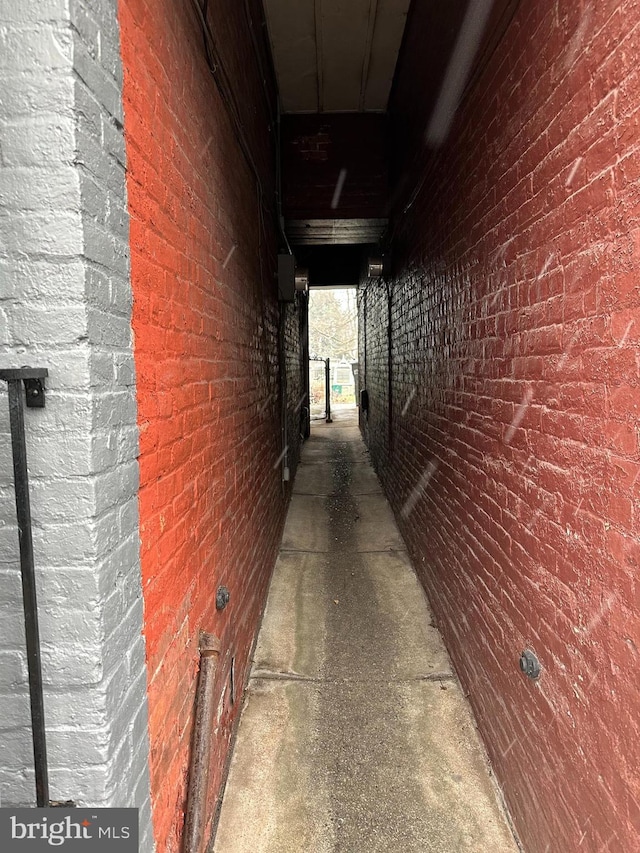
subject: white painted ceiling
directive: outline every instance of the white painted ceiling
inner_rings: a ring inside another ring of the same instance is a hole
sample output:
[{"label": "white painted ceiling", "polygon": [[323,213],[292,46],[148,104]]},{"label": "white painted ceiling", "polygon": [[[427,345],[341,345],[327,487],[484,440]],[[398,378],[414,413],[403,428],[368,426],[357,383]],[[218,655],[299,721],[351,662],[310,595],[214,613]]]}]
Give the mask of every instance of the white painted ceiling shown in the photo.
[{"label": "white painted ceiling", "polygon": [[264,0],[265,10],[280,93],[282,111],[286,113],[385,111],[407,16],[410,0]]}]

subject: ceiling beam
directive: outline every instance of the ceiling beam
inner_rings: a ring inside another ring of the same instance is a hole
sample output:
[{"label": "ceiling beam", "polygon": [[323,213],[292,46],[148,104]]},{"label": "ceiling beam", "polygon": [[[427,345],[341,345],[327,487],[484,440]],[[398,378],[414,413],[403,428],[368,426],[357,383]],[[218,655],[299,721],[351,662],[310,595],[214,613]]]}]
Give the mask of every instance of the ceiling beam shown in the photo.
[{"label": "ceiling beam", "polygon": [[388,225],[388,218],[352,218],[350,219],[320,219],[286,220],[285,229],[291,245],[338,245],[377,244],[382,237]]}]

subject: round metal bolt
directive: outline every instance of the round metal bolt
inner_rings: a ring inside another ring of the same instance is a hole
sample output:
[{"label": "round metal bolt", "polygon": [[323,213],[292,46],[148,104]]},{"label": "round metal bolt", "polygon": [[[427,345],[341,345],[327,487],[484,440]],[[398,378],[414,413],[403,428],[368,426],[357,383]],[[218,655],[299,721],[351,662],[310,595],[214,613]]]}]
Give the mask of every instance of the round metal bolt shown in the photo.
[{"label": "round metal bolt", "polygon": [[536,679],[540,676],[541,670],[541,666],[537,657],[532,650],[527,650],[522,651],[519,662],[521,671],[528,677],[532,679]]},{"label": "round metal bolt", "polygon": [[220,586],[217,591],[216,596],[216,609],[220,611],[224,609],[229,602],[230,598],[230,593],[227,587],[223,586]]}]

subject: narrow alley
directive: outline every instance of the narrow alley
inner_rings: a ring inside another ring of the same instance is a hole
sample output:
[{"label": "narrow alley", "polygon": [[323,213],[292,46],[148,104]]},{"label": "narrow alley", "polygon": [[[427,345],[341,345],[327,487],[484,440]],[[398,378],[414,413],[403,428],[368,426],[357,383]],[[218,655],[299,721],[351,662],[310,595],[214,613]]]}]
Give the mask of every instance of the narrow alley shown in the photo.
[{"label": "narrow alley", "polygon": [[292,851],[359,853],[466,853],[470,851],[517,853],[471,715],[383,492],[370,464],[353,410],[334,414],[334,423],[315,425],[303,451],[255,654],[214,848],[217,853],[288,853]]},{"label": "narrow alley", "polygon": [[640,0],[0,0],[0,850],[12,853],[6,833],[33,812],[59,824],[126,809],[131,846],[141,853],[312,853],[389,851],[569,853],[640,853],[640,179]]}]

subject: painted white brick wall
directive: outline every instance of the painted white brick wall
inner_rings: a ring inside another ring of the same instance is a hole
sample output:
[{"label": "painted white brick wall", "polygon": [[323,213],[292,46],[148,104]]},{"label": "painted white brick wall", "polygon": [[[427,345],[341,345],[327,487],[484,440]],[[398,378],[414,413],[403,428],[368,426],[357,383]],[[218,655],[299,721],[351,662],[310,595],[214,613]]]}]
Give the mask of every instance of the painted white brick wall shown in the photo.
[{"label": "painted white brick wall", "polygon": [[[51,797],[99,806],[139,806],[142,851],[153,851],[149,790],[146,690],[139,553],[137,495],[138,484],[135,373],[132,352],[131,311],[119,36],[115,0],[0,0],[0,366],[48,366],[47,408],[25,410],[45,690]],[[0,388],[0,796],[4,805],[35,802],[24,638],[6,388]]]}]

